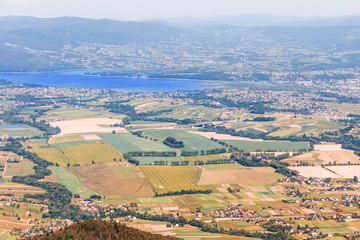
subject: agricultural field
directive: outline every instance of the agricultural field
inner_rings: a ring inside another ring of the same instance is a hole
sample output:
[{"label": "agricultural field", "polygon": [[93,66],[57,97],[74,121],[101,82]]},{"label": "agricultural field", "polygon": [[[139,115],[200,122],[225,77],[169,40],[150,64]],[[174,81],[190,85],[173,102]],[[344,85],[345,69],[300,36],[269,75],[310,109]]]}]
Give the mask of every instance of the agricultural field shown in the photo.
[{"label": "agricultural field", "polygon": [[95,194],[99,194],[83,185],[79,182],[79,178],[71,172],[66,169],[67,168],[57,167],[52,167],[50,169],[55,176],[57,180],[61,183],[74,194],[79,194],[81,198],[88,198],[92,195]]},{"label": "agricultural field", "polygon": [[72,167],[67,169],[80,179],[80,183],[88,188],[93,190],[104,196],[108,197],[127,198],[131,198],[152,197],[153,194],[149,185],[146,179],[137,174],[134,168],[130,168],[126,170],[121,168],[126,168],[126,166],[114,167],[118,165],[98,163],[100,164],[96,164],[80,167]]},{"label": "agricultural field", "polygon": [[14,131],[0,130],[0,137],[28,137],[41,136],[45,133],[43,131],[33,128],[32,129],[26,130],[18,130]]},{"label": "agricultural field", "polygon": [[255,152],[259,150],[262,151],[283,152],[295,152],[300,150],[301,149],[308,149],[310,145],[306,142],[297,142],[275,141],[260,141],[256,142],[252,141],[227,140],[223,141],[228,144],[238,148],[244,150],[244,151]]},{"label": "agricultural field", "polygon": [[75,119],[96,118],[111,118],[109,117],[117,118],[121,118],[124,116],[122,115],[116,115],[108,112],[102,111],[93,111],[82,109],[59,108],[59,109],[52,110],[48,111],[45,115],[40,118],[43,120],[56,120]]},{"label": "agricultural field", "polygon": [[24,202],[15,202],[3,199],[0,203],[0,240],[11,240],[20,239],[16,236],[10,235],[11,230],[14,228],[31,228],[34,224],[29,221],[35,218],[42,218],[42,213],[41,208],[46,208],[46,205],[35,204]]},{"label": "agricultural field", "polygon": [[318,154],[318,159],[320,159],[321,160],[323,164],[332,164],[336,161],[336,164],[349,164],[347,163],[356,164],[360,164],[360,157],[354,154],[354,152],[355,151],[342,149],[342,150],[319,151],[314,151],[315,154]]},{"label": "agricultural field", "polygon": [[228,170],[238,170],[247,168],[237,163],[232,163],[230,164],[217,164],[201,165],[201,169],[205,169],[207,171],[211,171]]},{"label": "agricultural field", "polygon": [[185,104],[179,103],[181,104],[175,107],[172,111],[168,113],[164,113],[159,116],[164,117],[169,117],[177,119],[183,119],[187,118],[198,119],[204,121],[214,121],[214,120],[219,118],[220,117],[223,119],[228,119],[230,120],[239,118],[242,114],[239,112],[232,112],[234,111],[225,112],[221,109],[215,109],[207,107],[201,106],[196,106]]},{"label": "agricultural field", "polygon": [[144,135],[163,140],[167,137],[172,137],[176,139],[177,140],[183,141],[185,147],[180,149],[182,150],[189,151],[199,151],[199,153],[202,149],[204,151],[213,149],[218,148],[223,148],[224,146],[217,143],[206,138],[186,131],[180,130],[148,130],[143,132]]},{"label": "agricultural field", "polygon": [[30,139],[26,141],[25,140],[24,145],[30,149],[37,148],[46,147],[48,145],[46,141],[46,139]]},{"label": "agricultural field", "polygon": [[174,191],[189,190],[193,189],[198,190],[212,189],[208,186],[198,186],[197,183],[200,177],[201,172],[200,168],[193,166],[140,166],[141,171],[145,176],[153,187],[154,191],[160,194],[169,192],[170,191]]},{"label": "agricultural field", "polygon": [[0,195],[3,194],[14,194],[14,196],[19,196],[21,197],[25,195],[26,194],[41,194],[46,192],[43,189],[26,185],[9,182],[5,182],[5,183],[0,184]]},{"label": "agricultural field", "polygon": [[273,136],[286,137],[292,135],[300,135],[304,134],[311,135],[317,135],[329,129],[336,129],[342,126],[338,123],[319,118],[310,119],[294,118],[288,118],[284,117],[282,118],[278,118],[276,122],[273,125],[280,128],[280,129],[276,131],[269,134],[269,136]]},{"label": "agricultural field", "polygon": [[[32,168],[36,165],[27,159],[25,159],[13,153],[5,152],[1,152],[0,150],[0,165],[2,166],[0,169],[0,178],[2,175],[2,180],[4,183],[7,182],[11,182],[11,180],[13,176],[22,176],[34,174],[34,169]],[[8,160],[15,161],[19,161],[17,162],[7,163]]]},{"label": "agricultural field", "polygon": [[220,134],[213,132],[194,131],[187,131],[190,133],[202,136],[208,138],[206,139],[211,139],[211,138],[219,140],[237,140],[244,141],[261,142],[265,140],[259,139],[252,139],[244,137],[234,136],[232,136],[228,134]]},{"label": "agricultural field", "polygon": [[210,185],[233,184],[240,184],[242,185],[258,183],[276,183],[278,178],[282,178],[280,174],[275,174],[275,170],[269,167],[243,168],[232,170],[227,169],[229,168],[223,168],[227,170],[222,170],[219,164],[219,170],[214,169],[210,170],[212,168],[217,168],[209,165],[207,168],[201,167],[202,171],[200,179],[198,183],[200,185]]},{"label": "agricultural field", "polygon": [[140,112],[153,111],[165,110],[174,108],[174,106],[179,106],[178,102],[177,104],[172,101],[172,99],[155,99],[157,100],[151,99],[136,99],[130,102],[130,104],[136,108],[134,109]]},{"label": "agricultural field", "polygon": [[354,178],[354,176],[358,176],[356,177],[360,178],[360,166],[358,165],[352,166],[326,166],[326,168],[334,172],[338,175],[344,178]]},{"label": "agricultural field", "polygon": [[291,165],[295,165],[295,166],[299,164],[304,163],[311,165],[320,165],[324,162],[318,158],[319,154],[313,151],[311,152],[307,152],[303,154],[295,156],[282,160],[280,161],[289,163]]},{"label": "agricultural field", "polygon": [[[63,136],[75,134],[80,134],[85,135],[85,139],[89,135],[96,138],[96,133],[110,133],[114,131],[117,132],[125,132],[126,130],[121,127],[112,127],[109,125],[119,124],[123,123],[121,119],[101,118],[90,118],[86,119],[69,120],[61,121],[54,121],[49,124],[54,127],[58,127],[61,129],[61,133],[56,136]],[[97,139],[87,139],[90,140],[99,140]]]},{"label": "agricultural field", "polygon": [[64,152],[60,149],[56,148],[40,148],[38,149],[32,149],[31,151],[37,154],[39,157],[44,159],[55,164],[57,163],[58,164],[61,166],[66,166],[68,163],[73,164],[74,164],[74,162],[66,156]]},{"label": "agricultural field", "polygon": [[342,177],[332,172],[327,169],[320,166],[299,166],[297,167],[288,167],[292,170],[295,170],[299,172],[300,175],[308,178],[312,177],[325,178],[329,178],[327,177],[334,178],[340,178]]},{"label": "agricultural field", "polygon": [[122,158],[122,154],[117,151],[109,144],[86,144],[82,145],[72,146],[62,148],[62,150],[69,159],[74,163],[83,165],[102,162],[110,162],[114,161],[114,158],[118,160]]},{"label": "agricultural field", "polygon": [[20,160],[19,163],[8,163],[6,169],[5,178],[9,178],[13,176],[21,176],[30,175],[35,173],[33,167],[36,165],[30,161],[26,159],[22,159],[24,160]]},{"label": "agricultural field", "polygon": [[83,141],[86,139],[83,136],[74,134],[74,135],[65,136],[61,137],[50,137],[48,141],[48,144],[58,144],[70,142]]},{"label": "agricultural field", "polygon": [[287,162],[293,165],[297,165],[301,163],[307,163],[311,165],[332,164],[336,163],[337,164],[360,164],[360,156],[355,155],[354,151],[350,150],[342,149],[340,144],[321,144],[317,145],[314,145],[314,151],[309,152],[283,160],[281,161]]},{"label": "agricultural field", "polygon": [[121,133],[119,134],[99,134],[100,137],[104,140],[110,144],[117,150],[122,153],[125,153],[133,151],[173,151],[175,150],[165,145],[161,142],[158,142],[151,140],[144,139],[133,135],[129,133]]},{"label": "agricultural field", "polygon": [[102,144],[88,143],[90,144],[84,144],[64,147],[62,148],[48,148],[32,149],[32,151],[42,158],[46,160],[55,164],[59,164],[60,166],[64,166],[76,164],[84,165],[89,164],[101,162],[110,162],[114,161],[114,158],[118,160],[122,158],[122,154],[118,152],[110,145],[106,143]]}]

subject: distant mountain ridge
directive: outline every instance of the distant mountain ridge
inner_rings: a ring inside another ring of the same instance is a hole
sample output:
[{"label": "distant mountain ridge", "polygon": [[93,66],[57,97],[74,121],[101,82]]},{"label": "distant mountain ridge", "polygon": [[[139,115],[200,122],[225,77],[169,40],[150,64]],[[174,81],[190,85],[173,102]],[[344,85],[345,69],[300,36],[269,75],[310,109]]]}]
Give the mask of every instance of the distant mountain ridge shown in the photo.
[{"label": "distant mountain ridge", "polygon": [[163,19],[153,20],[149,20],[149,22],[154,22],[166,24],[167,23],[173,26],[187,26],[204,25],[208,26],[215,25],[227,25],[243,27],[275,27],[273,26],[282,27],[318,27],[341,26],[360,26],[360,16],[350,16],[328,17],[323,17],[315,16],[311,17],[291,16],[276,15],[266,14],[255,14],[251,15],[236,15],[216,16],[204,18],[184,17]]},{"label": "distant mountain ridge", "polygon": [[51,18],[42,19],[30,17],[0,17],[0,40],[16,40],[32,48],[53,50],[62,47],[66,44],[76,44],[80,42],[96,43],[101,44],[113,44],[140,43],[167,40],[181,33],[183,30],[178,29],[167,25],[154,23],[128,22],[117,21],[106,19],[97,20],[71,17]]},{"label": "distant mountain ridge", "polygon": [[[253,15],[249,16],[219,16],[208,20],[188,18],[140,22],[129,22],[106,19],[89,19],[73,17],[47,18],[21,17],[0,17],[0,72],[37,71],[51,71],[77,69],[123,70],[126,75],[137,74],[172,77],[208,79],[219,78],[223,78],[224,69],[232,69],[236,71],[258,71],[252,63],[259,63],[267,71],[275,69],[285,69],[295,71],[306,69],[350,68],[358,66],[360,43],[360,17],[324,18],[315,17],[310,18],[264,15]],[[324,53],[328,54],[328,61],[319,61]],[[272,55],[275,47],[278,55]],[[312,53],[303,57],[304,52]],[[246,23],[248,27],[240,26]],[[310,55],[312,60],[306,60]],[[279,64],[274,63],[281,60]]]}]

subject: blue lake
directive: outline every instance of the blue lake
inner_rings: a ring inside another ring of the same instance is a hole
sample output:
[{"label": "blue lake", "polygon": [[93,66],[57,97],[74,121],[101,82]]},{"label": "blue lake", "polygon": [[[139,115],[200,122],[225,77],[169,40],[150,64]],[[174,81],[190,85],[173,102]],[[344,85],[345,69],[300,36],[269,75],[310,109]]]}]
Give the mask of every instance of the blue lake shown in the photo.
[{"label": "blue lake", "polygon": [[168,79],[148,78],[113,76],[109,77],[105,76],[92,76],[84,75],[84,73],[89,71],[64,71],[60,72],[45,72],[35,73],[31,72],[19,73],[0,73],[0,79],[4,79],[16,83],[28,83],[48,86],[78,88],[94,88],[119,89],[133,92],[140,91],[147,91],[152,92],[161,91],[184,90],[193,90],[211,88],[222,87],[220,82],[192,80]]}]

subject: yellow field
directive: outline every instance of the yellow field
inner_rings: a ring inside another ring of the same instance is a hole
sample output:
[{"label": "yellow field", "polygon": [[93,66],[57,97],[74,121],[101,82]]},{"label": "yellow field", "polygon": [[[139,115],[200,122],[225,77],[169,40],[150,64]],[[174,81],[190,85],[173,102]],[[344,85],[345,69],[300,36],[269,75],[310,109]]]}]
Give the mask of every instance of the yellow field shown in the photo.
[{"label": "yellow field", "polygon": [[200,177],[201,173],[200,168],[193,166],[154,166],[144,165],[139,167],[142,172],[146,177],[152,186],[155,192],[160,193],[158,194],[165,193],[171,191],[192,190],[190,189],[199,190],[205,190],[210,188],[207,186],[198,186],[197,183]]},{"label": "yellow field", "polygon": [[33,149],[32,152],[36,153],[40,157],[46,160],[55,164],[59,164],[60,166],[64,166],[76,164],[85,165],[94,163],[105,162],[113,162],[114,157],[118,160],[122,158],[122,154],[115,150],[111,145],[107,144],[84,144],[66,147],[61,149],[55,148],[51,148]]},{"label": "yellow field", "polygon": [[67,164],[68,163],[73,164],[73,162],[64,154],[62,150],[55,148],[42,148],[40,149],[32,149],[31,151],[37,154],[39,157],[44,159],[55,164],[57,163],[61,166],[66,166]]},{"label": "yellow field", "polygon": [[70,158],[72,162],[83,165],[90,164],[93,162],[95,163],[106,162],[112,162],[115,157],[118,161],[120,157],[121,158],[122,158],[122,154],[115,150],[111,145],[107,144],[85,144],[81,145],[78,145],[66,147],[62,148],[63,152]]},{"label": "yellow field", "polygon": [[295,133],[295,136],[297,132],[301,131],[301,126],[300,128],[298,127],[294,127],[286,129],[270,133],[269,136],[273,136],[274,137],[279,136],[277,137],[282,137],[290,135],[294,135]]},{"label": "yellow field", "polygon": [[221,156],[217,154],[214,154],[210,155],[202,155],[194,156],[182,157],[191,164],[194,164],[195,161],[201,161],[205,162],[209,160],[213,160],[224,159],[226,158],[223,156]]}]

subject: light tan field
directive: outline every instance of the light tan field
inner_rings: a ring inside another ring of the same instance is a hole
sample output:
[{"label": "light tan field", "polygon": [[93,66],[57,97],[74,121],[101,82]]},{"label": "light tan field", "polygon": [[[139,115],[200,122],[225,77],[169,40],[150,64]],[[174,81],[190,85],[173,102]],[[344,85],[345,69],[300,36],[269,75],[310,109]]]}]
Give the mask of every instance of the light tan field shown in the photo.
[{"label": "light tan field", "polygon": [[79,135],[72,135],[70,136],[64,136],[60,137],[54,136],[56,137],[50,137],[48,143],[51,144],[57,144],[61,143],[77,141],[81,141],[85,140],[83,136]]},{"label": "light tan field", "polygon": [[341,144],[316,144],[318,145],[314,145],[314,150],[327,151],[335,151],[340,150],[342,149]]},{"label": "light tan field", "polygon": [[[232,136],[228,134],[218,134],[214,132],[209,132],[191,131],[187,131],[187,132],[199,135],[207,138],[210,139],[212,138],[220,140],[235,140],[252,141],[257,142],[261,141],[262,142],[266,140],[261,139],[252,139],[244,137]],[[272,142],[270,141],[265,141],[268,142]]]},{"label": "light tan field", "polygon": [[30,194],[39,194],[47,192],[43,190],[43,189],[26,185],[20,184],[8,183],[10,184],[1,184],[0,187],[0,194],[6,193],[10,193],[15,195],[16,196],[22,196],[27,193]]},{"label": "light tan field", "polygon": [[149,184],[145,178],[140,178],[122,179],[112,171],[106,165],[101,163],[102,164],[97,164],[89,165],[82,167],[67,168],[78,177],[79,177],[81,184],[103,195],[108,196],[120,196],[124,198],[152,197],[153,195]]},{"label": "light tan field", "polygon": [[275,172],[274,168],[266,167],[258,167],[256,168],[248,168],[236,170],[222,170],[206,171],[205,168],[202,168],[202,173],[198,185],[210,185],[231,184],[238,184],[261,183],[275,183],[276,179],[267,175]]},{"label": "light tan field", "polygon": [[294,170],[298,171],[301,176],[309,178],[309,177],[328,178],[328,177],[335,178],[342,178],[342,177],[320,166],[310,166],[308,167],[304,166],[300,166],[298,167],[288,167],[292,170]]},{"label": "light tan field", "polygon": [[323,162],[317,158],[319,156],[314,152],[309,152],[289,158],[282,160],[282,162],[286,162],[290,164],[296,165],[300,163],[301,162],[305,162],[309,164],[319,165]]},{"label": "light tan field", "polygon": [[142,104],[136,107],[135,106],[135,110],[139,111],[146,110],[147,110],[147,108],[153,105],[155,105],[159,104],[159,103],[155,101],[156,102],[150,102]]},{"label": "light tan field", "polygon": [[320,165],[321,164],[327,164],[336,162],[338,164],[348,164],[349,162],[352,164],[360,164],[359,156],[355,155],[354,151],[345,149],[342,149],[340,144],[321,144],[317,145],[314,145],[314,151],[286,159],[281,161],[287,162],[292,164],[296,164],[300,163],[300,161],[309,163],[310,164]]},{"label": "light tan field", "polygon": [[349,162],[353,164],[360,164],[359,157],[360,156],[355,155],[354,152],[355,151],[342,149],[343,150],[336,150],[320,151],[316,151],[313,153],[317,153],[319,154],[318,159],[322,160],[324,165],[325,164],[336,162],[338,164],[348,164]]},{"label": "light tan field", "polygon": [[325,168],[332,170],[330,171],[334,171],[337,174],[345,178],[353,178],[354,176],[358,176],[360,179],[360,166],[356,165],[352,165],[354,166],[328,166]]},{"label": "light tan field", "polygon": [[51,122],[50,125],[54,127],[58,127],[61,129],[61,133],[56,136],[61,136],[75,134],[100,133],[111,133],[112,131],[121,132],[126,132],[125,128],[117,127],[102,127],[99,125],[110,125],[117,124],[121,123],[121,120],[117,119],[103,118],[90,118],[86,119],[82,119],[65,121]]}]

